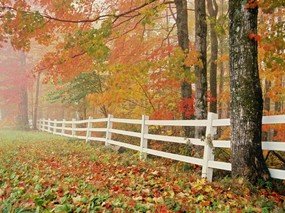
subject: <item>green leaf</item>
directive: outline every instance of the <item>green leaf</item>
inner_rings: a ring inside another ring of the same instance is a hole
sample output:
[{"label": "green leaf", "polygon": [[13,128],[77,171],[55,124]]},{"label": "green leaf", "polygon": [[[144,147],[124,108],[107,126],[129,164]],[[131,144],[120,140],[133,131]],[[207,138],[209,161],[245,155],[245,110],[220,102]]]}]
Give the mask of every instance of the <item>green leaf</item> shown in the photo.
[{"label": "green leaf", "polygon": [[40,184],[36,184],[34,189],[38,191],[41,191],[42,189],[41,185]]},{"label": "green leaf", "polygon": [[69,213],[73,212],[73,210],[74,206],[70,204],[63,204],[65,205],[60,205],[55,208],[55,213],[61,213],[66,212],[64,213]]},{"label": "green leaf", "polygon": [[36,206],[40,207],[43,206],[44,202],[45,201],[40,198],[35,198],[34,201]]}]

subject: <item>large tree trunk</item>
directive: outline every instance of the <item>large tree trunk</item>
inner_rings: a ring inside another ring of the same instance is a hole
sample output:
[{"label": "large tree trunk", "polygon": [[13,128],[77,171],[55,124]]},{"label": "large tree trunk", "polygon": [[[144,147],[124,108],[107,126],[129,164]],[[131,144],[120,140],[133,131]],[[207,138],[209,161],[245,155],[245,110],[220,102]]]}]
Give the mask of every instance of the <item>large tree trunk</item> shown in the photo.
[{"label": "large tree trunk", "polygon": [[[187,1],[185,0],[174,0],[176,6],[177,14],[177,20],[176,18],[177,28],[178,42],[179,46],[183,51],[186,54],[190,53],[189,52],[189,42],[188,35],[189,37],[188,28],[188,22],[187,5]],[[193,98],[192,97],[192,90],[191,83],[189,83],[186,79],[181,82],[181,96],[182,100],[189,99]],[[189,127],[185,127],[185,134],[188,138],[191,135]],[[186,112],[182,112],[182,119],[185,120],[190,119],[193,117],[186,116]],[[183,67],[185,73],[189,73],[190,72],[190,68],[185,65]],[[187,106],[190,107],[194,107],[192,106]]]},{"label": "large tree trunk", "polygon": [[229,15],[230,21],[229,25],[230,65],[230,84],[231,106],[231,147],[232,177],[240,176],[249,178],[253,183],[259,179],[266,180],[270,179],[270,175],[262,154],[261,143],[262,112],[263,106],[262,93],[258,70],[257,43],[254,39],[250,39],[249,36],[252,33],[257,34],[257,22],[258,8],[250,9],[246,9],[243,0],[229,0]]},{"label": "large tree trunk", "polygon": [[[195,66],[195,70],[197,81],[196,79],[195,88],[196,93],[195,98],[195,115],[196,119],[203,119],[207,118],[207,39],[206,41],[207,35],[206,10],[205,0],[195,0],[195,45],[197,50],[200,54],[199,60],[202,62],[202,66],[199,65]],[[195,137],[201,138],[204,132],[203,128],[196,128]]]},{"label": "large tree trunk", "polygon": [[211,49],[210,70],[210,94],[212,98],[210,102],[210,112],[218,113],[217,112],[217,69],[218,49],[218,41],[217,34],[215,29],[218,11],[218,6],[216,0],[207,0],[208,11],[210,16],[210,33]]}]

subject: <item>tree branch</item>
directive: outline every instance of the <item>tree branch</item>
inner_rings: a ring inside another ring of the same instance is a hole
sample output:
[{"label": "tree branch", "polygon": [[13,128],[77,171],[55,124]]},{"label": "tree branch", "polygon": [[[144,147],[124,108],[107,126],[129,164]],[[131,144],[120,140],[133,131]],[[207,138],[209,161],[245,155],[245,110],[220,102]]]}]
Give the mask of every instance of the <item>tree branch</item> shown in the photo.
[{"label": "tree branch", "polygon": [[168,39],[171,33],[174,29],[176,25],[176,23],[174,23],[168,33],[166,37],[162,40],[161,45],[162,48],[164,42]]}]

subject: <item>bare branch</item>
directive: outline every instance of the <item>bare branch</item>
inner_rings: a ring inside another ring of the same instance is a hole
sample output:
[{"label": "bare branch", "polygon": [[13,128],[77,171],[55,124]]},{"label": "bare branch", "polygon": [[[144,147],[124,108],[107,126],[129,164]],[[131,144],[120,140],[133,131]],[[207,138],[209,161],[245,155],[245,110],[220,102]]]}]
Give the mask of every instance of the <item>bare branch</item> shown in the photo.
[{"label": "bare branch", "polygon": [[[42,17],[52,20],[61,22],[70,23],[82,23],[86,22],[90,23],[95,22],[101,19],[109,17],[115,18],[113,21],[113,23],[117,21],[120,17],[124,17],[125,16],[141,9],[151,4],[157,0],[151,0],[150,2],[146,2],[143,4],[139,6],[127,11],[117,15],[113,14],[108,14],[100,15],[92,19],[73,20],[62,19],[45,14],[41,14]],[[3,10],[5,10],[20,11],[15,8],[7,6],[4,6],[0,7]],[[35,12],[30,12],[24,11],[27,12],[28,14],[32,14]]]},{"label": "bare branch", "polygon": [[145,17],[146,16],[143,17],[134,25],[135,26],[130,29],[126,31],[122,34],[120,35],[109,39],[108,42],[109,42],[118,38],[123,35],[127,34],[135,29],[142,21]]},{"label": "bare branch", "polygon": [[163,45],[163,44],[169,37],[171,33],[174,29],[176,25],[176,23],[174,23],[171,28],[168,32],[167,36],[162,40],[161,45],[162,47]]},{"label": "bare branch", "polygon": [[113,26],[113,28],[114,28],[118,27],[124,23],[125,23],[138,16],[142,14],[139,13],[133,16],[129,17],[127,17],[129,18],[121,22],[116,25]]}]

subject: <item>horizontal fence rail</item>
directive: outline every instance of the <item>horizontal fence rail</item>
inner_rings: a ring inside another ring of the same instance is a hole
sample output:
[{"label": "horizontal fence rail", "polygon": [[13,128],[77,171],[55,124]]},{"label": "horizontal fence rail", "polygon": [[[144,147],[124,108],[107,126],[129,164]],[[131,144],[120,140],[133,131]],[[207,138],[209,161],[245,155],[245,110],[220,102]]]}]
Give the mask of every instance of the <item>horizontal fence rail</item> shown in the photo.
[{"label": "horizontal fence rail", "polygon": [[[216,148],[230,149],[231,147],[230,140],[217,140],[213,139],[216,134],[218,127],[230,127],[230,119],[219,119],[216,113],[208,113],[207,119],[203,120],[149,120],[148,116],[142,116],[142,119],[128,119],[114,118],[110,114],[107,118],[95,119],[89,116],[89,119],[77,121],[74,119],[70,121],[64,120],[60,121],[48,119],[40,119],[37,124],[39,130],[48,132],[53,134],[81,139],[87,142],[96,141],[105,143],[105,146],[111,146],[112,148],[117,150],[121,147],[134,150],[139,152],[142,159],[146,158],[148,154],[171,159],[202,166],[202,177],[212,181],[213,169],[218,169],[227,171],[231,171],[231,163],[227,162],[215,161],[214,150]],[[181,126],[204,127],[206,128],[206,138],[204,139],[177,137],[179,136],[170,136],[154,134],[150,134],[149,127],[151,126],[170,126],[177,127]],[[188,144],[203,147],[203,157],[201,158],[170,153],[149,148],[149,143],[151,140],[190,145]],[[262,143],[262,149],[270,151],[285,151],[285,143],[279,142],[267,141]],[[285,115],[277,115],[273,116],[263,116],[263,124],[285,124]],[[128,136],[138,140],[138,144],[131,144],[117,140],[112,137],[112,134],[123,136]],[[269,168],[272,178],[281,179],[285,180],[285,170]],[[122,130],[114,128],[114,124],[138,125],[137,131],[132,131]]]}]

